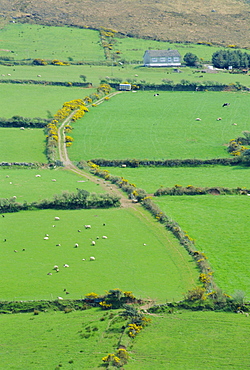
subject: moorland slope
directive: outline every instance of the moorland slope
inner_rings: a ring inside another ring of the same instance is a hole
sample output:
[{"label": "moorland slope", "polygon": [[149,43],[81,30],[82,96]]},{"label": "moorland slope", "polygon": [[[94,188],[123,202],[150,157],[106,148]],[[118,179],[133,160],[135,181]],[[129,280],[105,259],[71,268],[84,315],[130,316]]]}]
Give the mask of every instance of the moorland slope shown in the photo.
[{"label": "moorland slope", "polygon": [[118,31],[126,35],[138,37],[147,37],[155,39],[178,41],[199,42],[209,42],[226,45],[233,44],[243,47],[250,47],[249,35],[250,31],[250,2],[245,0],[198,0],[194,1],[176,0],[142,0],[138,1],[130,0],[59,0],[55,3],[50,0],[18,0],[1,0],[2,8],[0,15],[8,21],[14,16],[20,21],[51,25],[69,25],[94,28],[107,27]]}]

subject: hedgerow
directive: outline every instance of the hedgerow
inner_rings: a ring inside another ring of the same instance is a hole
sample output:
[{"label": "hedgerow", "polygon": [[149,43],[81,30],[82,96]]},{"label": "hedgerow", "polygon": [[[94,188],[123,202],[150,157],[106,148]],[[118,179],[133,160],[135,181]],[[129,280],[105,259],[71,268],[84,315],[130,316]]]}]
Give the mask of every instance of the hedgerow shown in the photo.
[{"label": "hedgerow", "polygon": [[22,203],[16,202],[16,199],[14,197],[10,198],[0,198],[0,212],[5,213],[10,213],[17,212],[23,210],[46,209],[79,209],[102,208],[119,207],[120,205],[119,196],[112,194],[107,193],[103,194],[90,193],[82,189],[78,189],[76,193],[72,192],[64,192],[58,196],[58,194],[54,195],[52,199],[44,199],[38,202],[34,202],[28,203],[26,202]]},{"label": "hedgerow", "polygon": [[0,127],[13,127],[38,128],[42,128],[46,126],[49,122],[51,120],[38,117],[32,118],[24,117],[16,115],[11,118],[7,119],[7,118],[0,117]]},{"label": "hedgerow", "polygon": [[176,195],[197,195],[212,194],[229,195],[236,194],[245,195],[249,193],[250,195],[250,189],[242,188],[238,187],[238,188],[233,189],[222,187],[197,187],[190,185],[189,185],[185,187],[176,184],[175,186],[171,188],[167,187],[162,187],[155,191],[154,196],[171,195],[171,196]]},{"label": "hedgerow", "polygon": [[100,158],[98,159],[91,159],[90,161],[95,164],[99,166],[108,167],[121,167],[123,166],[135,168],[138,167],[152,166],[159,167],[193,167],[202,166],[219,165],[232,166],[241,164],[242,160],[240,157],[234,158],[218,158],[202,160],[203,159],[166,159],[160,160],[138,159],[114,159],[112,160]]}]

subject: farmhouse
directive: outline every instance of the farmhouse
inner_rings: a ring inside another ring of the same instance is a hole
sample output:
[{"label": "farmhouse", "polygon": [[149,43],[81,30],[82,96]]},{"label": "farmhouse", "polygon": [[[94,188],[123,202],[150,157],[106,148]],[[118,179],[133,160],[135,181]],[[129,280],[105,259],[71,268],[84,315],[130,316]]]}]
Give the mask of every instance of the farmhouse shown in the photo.
[{"label": "farmhouse", "polygon": [[181,66],[181,56],[178,50],[173,50],[167,49],[169,50],[149,50],[145,51],[143,58],[143,63],[145,67],[160,67],[177,66]]}]

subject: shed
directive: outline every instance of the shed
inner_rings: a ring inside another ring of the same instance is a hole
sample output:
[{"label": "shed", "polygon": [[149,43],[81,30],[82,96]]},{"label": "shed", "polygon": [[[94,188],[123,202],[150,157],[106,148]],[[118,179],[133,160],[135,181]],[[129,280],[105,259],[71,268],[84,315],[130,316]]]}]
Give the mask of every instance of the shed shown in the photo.
[{"label": "shed", "polygon": [[169,50],[149,50],[145,51],[143,58],[143,63],[145,67],[164,67],[175,66],[173,67],[181,66],[181,56],[178,50],[173,50],[167,49]]},{"label": "shed", "polygon": [[130,91],[131,89],[131,84],[126,83],[123,83],[119,84],[119,90],[126,91]]}]

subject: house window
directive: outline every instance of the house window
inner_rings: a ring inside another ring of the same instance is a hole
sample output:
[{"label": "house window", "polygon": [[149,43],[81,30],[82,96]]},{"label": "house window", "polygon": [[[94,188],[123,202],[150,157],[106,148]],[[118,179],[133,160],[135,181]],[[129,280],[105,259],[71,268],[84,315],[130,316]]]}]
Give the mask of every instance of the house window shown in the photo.
[{"label": "house window", "polygon": [[170,57],[168,57],[168,62],[171,62],[172,60],[172,58]]},{"label": "house window", "polygon": [[165,57],[161,57],[160,60],[160,62],[165,62],[166,60],[166,58]]},{"label": "house window", "polygon": [[179,62],[179,57],[174,57],[174,62]]},{"label": "house window", "polygon": [[151,61],[153,62],[157,62],[157,58],[152,58]]}]

